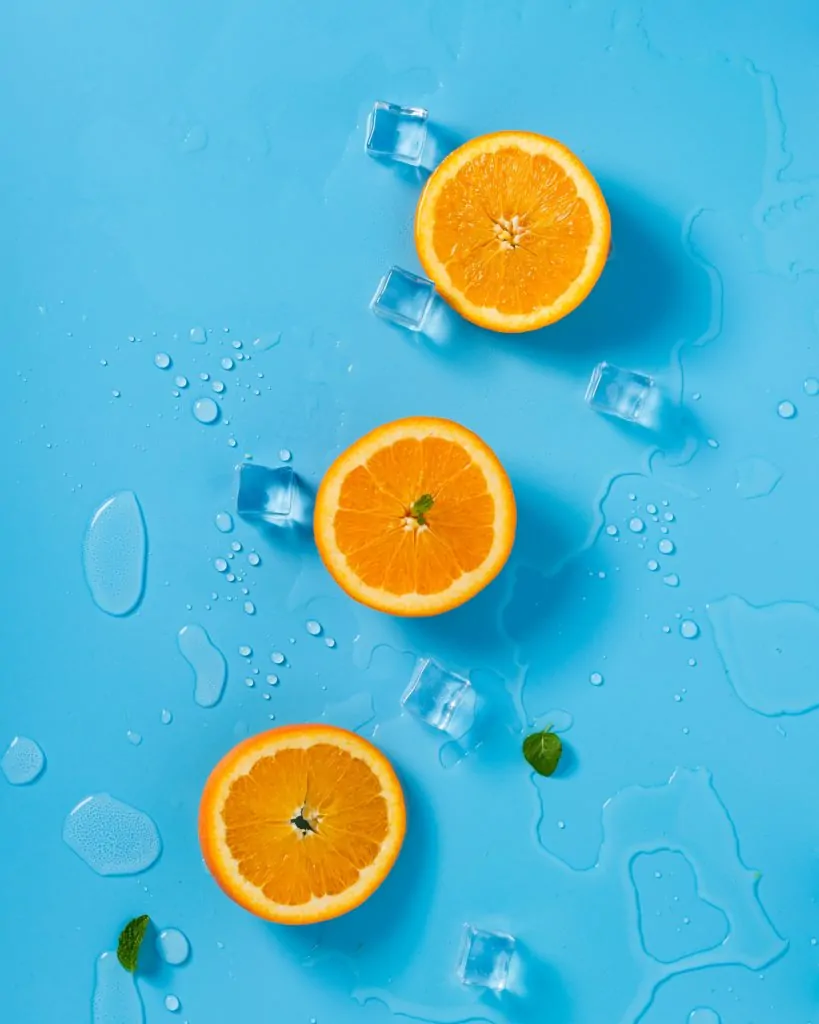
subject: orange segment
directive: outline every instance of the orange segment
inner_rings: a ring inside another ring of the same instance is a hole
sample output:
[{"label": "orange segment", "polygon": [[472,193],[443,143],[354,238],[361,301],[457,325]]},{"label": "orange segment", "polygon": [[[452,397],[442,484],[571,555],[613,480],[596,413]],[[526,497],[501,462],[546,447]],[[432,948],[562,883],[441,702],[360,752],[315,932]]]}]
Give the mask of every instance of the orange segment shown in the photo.
[{"label": "orange segment", "polygon": [[366,435],[340,456],[329,469],[318,492],[313,524],[318,548],[328,570],[350,596],[372,608],[398,615],[416,616],[437,614],[463,603],[489,583],[503,567],[513,544],[516,517],[514,497],[507,475],[492,450],[471,431],[448,420],[417,416],[387,424]]},{"label": "orange segment", "polygon": [[518,332],[538,329],[567,315],[585,299],[600,276],[608,254],[610,239],[610,217],[603,195],[588,169],[560,142],[529,132],[500,132],[473,139],[449,155],[430,176],[419,201],[415,222],[415,237],[420,261],[444,298],[467,319],[483,327],[504,332]]},{"label": "orange segment", "polygon": [[282,923],[303,924],[329,919],[357,907],[378,887],[389,872],[400,850],[405,830],[405,808],[400,784],[389,762],[371,743],[349,731],[325,725],[301,725],[274,729],[244,741],[228,753],[211,773],[202,796],[199,821],[200,842],[208,869],[225,892],[239,904],[263,918]]}]

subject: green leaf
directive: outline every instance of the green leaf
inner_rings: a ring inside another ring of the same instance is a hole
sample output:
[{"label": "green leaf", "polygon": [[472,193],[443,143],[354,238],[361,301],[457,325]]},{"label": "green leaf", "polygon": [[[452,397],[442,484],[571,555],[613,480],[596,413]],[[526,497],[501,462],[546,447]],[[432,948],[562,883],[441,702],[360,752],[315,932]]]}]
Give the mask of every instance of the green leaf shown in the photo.
[{"label": "green leaf", "polygon": [[562,752],[562,743],[559,737],[549,729],[526,736],[523,742],[523,753],[525,758],[535,771],[544,776],[551,776],[555,771],[559,763]]},{"label": "green leaf", "polygon": [[117,951],[117,957],[121,965],[132,974],[137,971],[139,952],[151,919],[148,915],[142,915],[129,921],[122,931],[119,937]]},{"label": "green leaf", "polygon": [[430,511],[434,504],[434,499],[432,495],[427,493],[423,495],[413,503],[410,509],[410,515],[414,517],[420,525],[426,525],[425,514]]}]

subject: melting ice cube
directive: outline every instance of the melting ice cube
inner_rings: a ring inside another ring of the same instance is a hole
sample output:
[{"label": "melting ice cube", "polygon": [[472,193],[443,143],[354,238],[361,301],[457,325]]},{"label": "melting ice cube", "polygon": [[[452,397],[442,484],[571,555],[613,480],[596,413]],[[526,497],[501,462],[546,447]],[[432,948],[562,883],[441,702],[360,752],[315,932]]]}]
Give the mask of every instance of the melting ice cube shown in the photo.
[{"label": "melting ice cube", "polygon": [[443,668],[431,659],[423,658],[418,661],[407,689],[401,701],[405,708],[427,725],[458,738],[466,734],[474,722],[476,703],[476,694],[469,680]]},{"label": "melting ice cube", "polygon": [[239,469],[239,488],[237,502],[237,513],[245,519],[256,520],[260,519],[270,523],[281,524],[290,518],[293,510],[295,485],[295,474],[291,466],[271,468],[253,463],[242,463]]},{"label": "melting ice cube", "polygon": [[486,931],[467,925],[464,931],[460,962],[458,968],[458,977],[463,984],[482,987],[499,993],[507,988],[515,947],[515,939],[507,934]]},{"label": "melting ice cube", "polygon": [[428,112],[424,108],[404,107],[383,101],[377,101],[368,117],[366,143],[366,152],[373,157],[396,161],[417,167],[421,162],[427,135]]},{"label": "melting ice cube", "polygon": [[588,405],[597,412],[648,427],[657,427],[661,393],[653,378],[643,373],[621,368],[607,362],[601,362],[593,370],[585,395]]},{"label": "melting ice cube", "polygon": [[374,314],[390,322],[412,331],[421,331],[435,296],[435,287],[432,281],[404,270],[394,265],[382,278],[370,304]]}]

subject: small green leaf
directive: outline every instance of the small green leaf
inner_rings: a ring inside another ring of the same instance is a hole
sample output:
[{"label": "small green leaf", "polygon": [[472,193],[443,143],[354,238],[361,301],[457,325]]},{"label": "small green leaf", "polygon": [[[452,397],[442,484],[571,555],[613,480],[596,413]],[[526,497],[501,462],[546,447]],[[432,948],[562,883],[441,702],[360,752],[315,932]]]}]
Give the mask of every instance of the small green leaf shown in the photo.
[{"label": "small green leaf", "polygon": [[410,515],[414,517],[420,525],[426,525],[425,514],[430,511],[434,504],[434,499],[432,495],[427,493],[423,495],[413,503],[410,509]]},{"label": "small green leaf", "polygon": [[117,951],[117,957],[121,965],[132,974],[137,971],[139,952],[151,919],[148,915],[142,915],[131,920],[124,928],[119,937]]},{"label": "small green leaf", "polygon": [[544,776],[551,776],[555,771],[562,755],[562,743],[559,737],[549,729],[529,735],[523,740],[523,753],[525,758],[535,771]]}]

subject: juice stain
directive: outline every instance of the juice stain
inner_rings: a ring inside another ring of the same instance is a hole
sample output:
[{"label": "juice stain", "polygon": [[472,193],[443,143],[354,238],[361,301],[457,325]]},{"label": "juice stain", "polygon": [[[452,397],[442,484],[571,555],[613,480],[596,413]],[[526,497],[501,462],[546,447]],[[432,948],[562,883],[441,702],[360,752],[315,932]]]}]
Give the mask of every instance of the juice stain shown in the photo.
[{"label": "juice stain", "polygon": [[86,798],[68,814],[63,827],[63,840],[92,870],[101,875],[131,875],[147,870],[160,856],[162,848],[161,840],[156,824],[147,814],[103,792]]},{"label": "juice stain", "polygon": [[131,491],[122,491],[112,496],[96,510],[87,529],[83,546],[83,563],[85,575],[93,600],[102,611],[114,616],[126,616],[139,605],[144,592],[147,554],[147,533],[141,507],[136,495]]},{"label": "juice stain", "polygon": [[196,623],[182,627],[178,634],[178,644],[180,652],[193,669],[195,678],[194,699],[201,707],[212,707],[218,703],[223,694],[227,678],[227,663],[221,651],[214,645],[205,629]]},{"label": "juice stain", "polygon": [[92,1024],[144,1024],[144,1009],[133,975],[121,967],[114,951],[104,953],[96,960],[95,979],[91,1008]]},{"label": "juice stain", "polygon": [[39,745],[34,740],[16,735],[0,760],[0,767],[8,782],[13,785],[24,785],[34,782],[41,774],[45,767],[45,756]]},{"label": "juice stain", "polygon": [[726,676],[740,700],[754,711],[766,716],[799,715],[819,707],[819,681],[815,638],[819,629],[819,609],[807,603],[785,601],[756,607],[737,595],[730,595],[707,605],[718,651],[723,662]]}]

